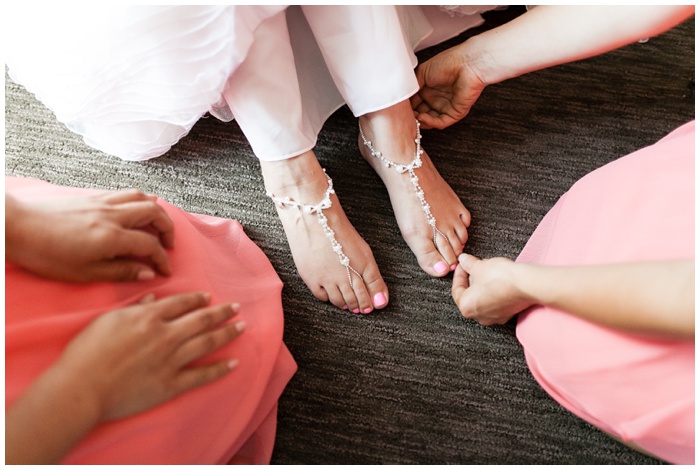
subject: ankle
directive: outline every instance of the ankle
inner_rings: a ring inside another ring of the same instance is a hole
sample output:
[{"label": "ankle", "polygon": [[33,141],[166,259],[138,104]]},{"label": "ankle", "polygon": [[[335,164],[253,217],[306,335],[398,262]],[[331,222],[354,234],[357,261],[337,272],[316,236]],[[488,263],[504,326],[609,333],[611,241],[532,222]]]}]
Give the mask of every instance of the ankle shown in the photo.
[{"label": "ankle", "polygon": [[[398,162],[408,163],[415,155],[417,131],[416,133],[416,121],[407,101],[385,109],[360,116],[359,123],[366,138],[371,141],[376,150],[380,151],[389,158]],[[404,109],[403,103],[408,107]]]},{"label": "ankle", "polygon": [[306,202],[311,203],[323,195],[327,187],[327,179],[323,170],[312,151],[308,151],[298,156],[278,161],[260,161],[261,168],[266,190],[278,196],[288,196],[295,199],[301,198]]}]

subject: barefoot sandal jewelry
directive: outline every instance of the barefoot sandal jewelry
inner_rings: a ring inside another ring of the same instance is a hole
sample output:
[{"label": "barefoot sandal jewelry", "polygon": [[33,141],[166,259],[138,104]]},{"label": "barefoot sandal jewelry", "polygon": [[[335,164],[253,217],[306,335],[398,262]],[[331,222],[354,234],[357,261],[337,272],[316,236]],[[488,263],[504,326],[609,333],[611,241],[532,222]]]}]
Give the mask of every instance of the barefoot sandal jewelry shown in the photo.
[{"label": "barefoot sandal jewelry", "polygon": [[414,170],[420,168],[423,163],[421,157],[423,151],[420,144],[421,140],[420,127],[420,123],[416,119],[416,137],[414,141],[416,145],[416,152],[413,161],[407,165],[402,165],[389,160],[373,147],[372,142],[367,139],[364,134],[361,126],[358,121],[360,135],[364,144],[370,151],[372,155],[377,158],[388,168],[394,168],[399,174],[408,173],[416,195],[420,203],[428,224],[433,229],[433,242],[437,247],[437,236],[440,235],[443,239],[449,243],[449,241],[445,234],[436,227],[436,220],[431,211],[430,206],[425,199],[423,190],[419,183],[419,179]]},{"label": "barefoot sandal jewelry", "polygon": [[350,265],[350,260],[344,253],[342,247],[335,237],[335,233],[328,225],[328,221],[322,210],[331,208],[332,203],[330,196],[335,193],[332,180],[323,169],[325,175],[328,183],[328,187],[325,192],[322,201],[315,205],[299,203],[288,197],[281,198],[273,195],[270,191],[265,192],[279,208],[295,207],[306,214],[315,214],[319,223],[323,229],[325,235],[330,242],[333,250],[337,255],[341,265],[345,267],[349,283],[352,289],[353,283],[351,273],[353,273],[363,280],[361,275]]}]

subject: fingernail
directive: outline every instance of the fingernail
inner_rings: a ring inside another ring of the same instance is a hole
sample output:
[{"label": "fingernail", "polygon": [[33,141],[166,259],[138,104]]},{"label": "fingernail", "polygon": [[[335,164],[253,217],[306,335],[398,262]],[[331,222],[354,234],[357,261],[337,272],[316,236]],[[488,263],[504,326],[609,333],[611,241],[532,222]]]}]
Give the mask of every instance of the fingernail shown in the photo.
[{"label": "fingernail", "polygon": [[370,313],[372,310],[372,308],[367,308],[363,310],[363,313],[366,314]]},{"label": "fingernail", "polygon": [[202,292],[202,295],[205,301],[208,302],[211,300],[211,294],[207,292]]},{"label": "fingernail", "polygon": [[460,261],[464,260],[467,256],[466,253],[462,253],[458,256],[458,260]]},{"label": "fingernail", "polygon": [[457,266],[457,264],[453,264],[455,265],[451,265],[450,268],[451,271],[455,271],[455,270]]},{"label": "fingernail", "polygon": [[151,280],[155,278],[155,272],[148,270],[141,270],[137,275],[137,280],[142,281],[146,281]]},{"label": "fingernail", "polygon": [[236,303],[234,303],[229,306],[234,314],[238,313],[238,312],[240,308],[240,304]]},{"label": "fingernail", "polygon": [[347,304],[346,306],[345,304],[342,308],[343,310],[347,310],[348,308]]},{"label": "fingernail", "polygon": [[436,273],[441,274],[447,271],[449,269],[448,268],[447,264],[443,261],[437,261],[439,262],[435,263],[433,267],[436,272]]},{"label": "fingernail", "polygon": [[373,305],[376,307],[380,307],[386,304],[386,299],[385,295],[382,292],[376,293],[373,298]]},{"label": "fingernail", "polygon": [[239,332],[241,332],[245,329],[247,324],[243,321],[240,321],[235,323],[236,330]]},{"label": "fingernail", "polygon": [[239,360],[237,359],[232,359],[227,362],[227,366],[229,370],[236,368],[239,363]]},{"label": "fingernail", "polygon": [[354,313],[359,313],[360,311],[360,309],[358,308],[354,309],[351,311]]}]

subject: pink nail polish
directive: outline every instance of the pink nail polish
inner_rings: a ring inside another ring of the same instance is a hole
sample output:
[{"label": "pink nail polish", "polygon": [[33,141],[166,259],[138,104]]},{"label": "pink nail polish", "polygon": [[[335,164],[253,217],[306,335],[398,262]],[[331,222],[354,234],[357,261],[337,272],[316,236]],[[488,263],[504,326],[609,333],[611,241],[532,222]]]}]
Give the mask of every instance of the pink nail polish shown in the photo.
[{"label": "pink nail polish", "polygon": [[153,271],[147,270],[141,270],[137,275],[137,280],[142,281],[146,281],[151,280],[155,278],[155,274]]},{"label": "pink nail polish", "polygon": [[354,313],[360,313],[360,309],[358,308],[354,309],[351,311]]},{"label": "pink nail polish", "polygon": [[370,313],[372,310],[372,308],[367,308],[363,310],[363,313],[366,314]]},{"label": "pink nail polish", "polygon": [[348,308],[347,304],[346,306],[345,304],[342,308],[343,310],[347,310]]},{"label": "pink nail polish", "polygon": [[385,305],[386,303],[386,299],[385,295],[381,292],[378,293],[373,296],[373,305],[376,307],[381,307]]},{"label": "pink nail polish", "polygon": [[237,359],[232,359],[227,362],[227,366],[229,370],[236,368],[239,363],[239,360]]},{"label": "pink nail polish", "polygon": [[454,265],[450,266],[450,270],[453,271],[455,271],[457,266],[455,263]]},{"label": "pink nail polish", "polygon": [[448,269],[448,265],[443,261],[437,261],[439,262],[435,263],[433,267],[436,272],[436,273],[440,274],[445,273]]},{"label": "pink nail polish", "polygon": [[239,332],[241,332],[245,329],[246,325],[247,324],[243,321],[240,321],[235,323],[236,330]]}]

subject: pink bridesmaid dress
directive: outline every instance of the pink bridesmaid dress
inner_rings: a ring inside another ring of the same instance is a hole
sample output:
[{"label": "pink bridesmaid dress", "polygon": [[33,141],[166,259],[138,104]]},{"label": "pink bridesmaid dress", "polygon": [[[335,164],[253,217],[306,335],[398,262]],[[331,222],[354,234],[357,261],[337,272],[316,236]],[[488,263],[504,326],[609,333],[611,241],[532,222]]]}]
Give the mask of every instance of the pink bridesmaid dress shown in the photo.
[{"label": "pink bridesmaid dress", "polygon": [[[219,464],[231,461],[252,464],[269,464],[275,439],[277,401],[297,367],[283,341],[282,283],[265,255],[245,234],[237,221],[187,213],[159,199],[175,225],[175,248],[169,252],[173,270],[173,276],[145,282],[70,284],[41,279],[6,261],[5,366],[5,397],[7,409],[39,375],[56,360],[67,343],[93,319],[105,312],[134,303],[150,291],[160,298],[182,292],[205,291],[212,293],[212,304],[237,301],[241,306],[239,317],[247,322],[246,331],[237,339],[203,360],[230,357],[240,358],[239,366],[224,378],[179,396],[168,402],[136,416],[98,426],[61,461],[66,464]],[[40,200],[88,194],[93,190],[61,187],[33,179],[6,177],[6,191],[21,200]]]},{"label": "pink bridesmaid dress", "polygon": [[[568,410],[606,432],[671,463],[694,464],[695,383],[694,366],[695,351],[694,342],[625,333],[608,329],[553,308],[537,306],[520,315],[517,326],[517,336],[524,348],[526,358],[533,375],[545,390]],[[580,265],[675,259],[694,259],[694,120],[676,130],[657,143],[604,166],[581,179],[564,195],[542,221],[518,259],[519,262],[552,265]]]}]

